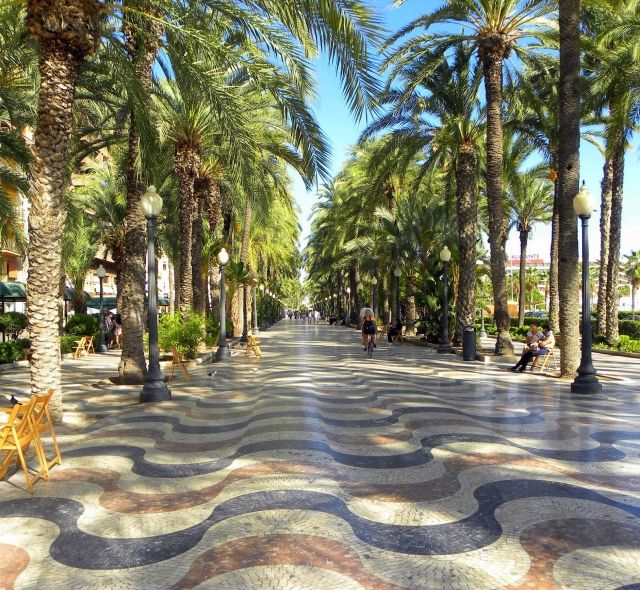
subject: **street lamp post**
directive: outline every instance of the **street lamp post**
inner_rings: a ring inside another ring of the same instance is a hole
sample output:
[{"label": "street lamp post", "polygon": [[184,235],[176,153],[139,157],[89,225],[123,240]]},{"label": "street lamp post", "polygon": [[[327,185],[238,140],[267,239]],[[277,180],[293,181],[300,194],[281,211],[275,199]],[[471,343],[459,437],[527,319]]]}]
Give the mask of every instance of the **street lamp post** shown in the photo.
[{"label": "street lamp post", "polygon": [[440,259],[442,262],[444,267],[443,294],[442,329],[441,341],[438,347],[438,353],[451,353],[451,347],[449,343],[448,326],[448,264],[451,257],[451,253],[446,245],[445,245],[440,253]]},{"label": "street lamp post", "polygon": [[377,302],[377,287],[378,281],[376,277],[377,276],[373,276],[371,280],[372,294],[372,298],[371,302],[373,311],[374,311],[375,317],[378,317]]},{"label": "street lamp post", "polygon": [[247,308],[248,290],[248,286],[245,284],[243,284],[242,295],[243,317],[243,330],[240,342],[244,344],[248,343],[248,312]]},{"label": "street lamp post", "polygon": [[257,336],[259,333],[258,319],[257,312],[257,292],[258,280],[254,277],[252,281],[252,299],[253,297],[252,306],[252,314],[253,318],[252,335]]},{"label": "street lamp post", "polygon": [[149,345],[149,363],[144,385],[140,394],[140,402],[157,402],[171,399],[171,392],[166,385],[160,368],[159,357],[158,328],[157,266],[155,252],[155,226],[156,220],[162,208],[163,203],[154,186],[150,186],[141,199],[141,205],[147,221],[147,256],[148,278],[148,323]]},{"label": "street lamp post", "polygon": [[97,350],[98,353],[104,353],[108,351],[105,340],[105,325],[103,307],[103,280],[107,273],[103,265],[101,263],[96,271],[96,275],[99,279],[99,329],[100,335]]},{"label": "street lamp post", "polygon": [[346,290],[347,296],[347,314],[345,322],[345,327],[350,326],[351,322],[351,299],[350,294],[351,296],[351,288],[347,286]]},{"label": "street lamp post", "polygon": [[395,306],[396,304],[396,317],[397,321],[400,321],[401,315],[400,292],[400,278],[402,273],[401,269],[398,265],[393,271],[395,283],[396,297]]},{"label": "street lamp post", "polygon": [[226,341],[226,293],[224,269],[229,260],[229,255],[225,248],[222,248],[218,255],[218,260],[220,268],[220,327],[218,348],[216,352],[216,359],[221,360],[230,357],[231,353],[228,345]]},{"label": "street lamp post", "polygon": [[590,302],[588,230],[588,222],[594,207],[594,202],[587,187],[584,183],[573,201],[574,210],[581,220],[582,228],[582,335],[581,360],[577,375],[571,386],[571,392],[585,394],[595,394],[602,392],[602,386],[596,376],[596,372],[592,360],[592,336]]}]

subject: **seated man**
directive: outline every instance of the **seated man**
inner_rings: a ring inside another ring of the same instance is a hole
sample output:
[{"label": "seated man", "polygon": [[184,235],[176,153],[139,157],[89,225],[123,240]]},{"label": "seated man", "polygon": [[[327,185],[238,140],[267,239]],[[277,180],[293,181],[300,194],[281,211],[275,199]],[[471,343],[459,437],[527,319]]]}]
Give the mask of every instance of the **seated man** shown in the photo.
[{"label": "seated man", "polygon": [[367,343],[370,336],[373,342],[373,346],[376,347],[376,331],[377,329],[373,310],[370,308],[364,308],[363,312],[362,321],[362,339],[364,350],[368,349],[367,348]]},{"label": "seated man", "polygon": [[538,350],[532,351],[533,357],[533,362],[530,370],[533,371],[538,362],[539,357],[546,356],[555,345],[555,337],[549,324],[543,324],[543,338],[538,341]]},{"label": "seated man", "polygon": [[396,342],[400,338],[402,334],[402,330],[403,326],[399,319],[396,319],[392,324],[388,332],[388,342],[391,343]]},{"label": "seated man", "polygon": [[526,367],[533,357],[533,353],[538,347],[538,343],[543,337],[543,333],[538,328],[536,324],[532,322],[529,332],[527,333],[525,346],[523,350],[522,355],[518,362],[511,369],[511,371],[522,371],[526,370]]}]

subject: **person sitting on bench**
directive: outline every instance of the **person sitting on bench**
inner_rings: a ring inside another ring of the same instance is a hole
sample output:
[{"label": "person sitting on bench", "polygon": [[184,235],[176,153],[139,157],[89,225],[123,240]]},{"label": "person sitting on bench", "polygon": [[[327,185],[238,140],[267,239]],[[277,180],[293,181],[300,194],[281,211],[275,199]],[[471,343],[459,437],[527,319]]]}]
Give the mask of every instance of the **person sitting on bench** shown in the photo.
[{"label": "person sitting on bench", "polygon": [[532,357],[531,353],[536,349],[538,341],[542,339],[543,335],[535,323],[531,323],[529,332],[527,334],[524,348],[520,360],[509,370],[514,371],[525,371],[527,364],[531,361]]},{"label": "person sitting on bench", "polygon": [[537,365],[539,357],[546,356],[555,345],[555,337],[548,323],[543,325],[543,339],[538,342],[538,349],[533,354],[533,362],[530,369],[532,372]]}]

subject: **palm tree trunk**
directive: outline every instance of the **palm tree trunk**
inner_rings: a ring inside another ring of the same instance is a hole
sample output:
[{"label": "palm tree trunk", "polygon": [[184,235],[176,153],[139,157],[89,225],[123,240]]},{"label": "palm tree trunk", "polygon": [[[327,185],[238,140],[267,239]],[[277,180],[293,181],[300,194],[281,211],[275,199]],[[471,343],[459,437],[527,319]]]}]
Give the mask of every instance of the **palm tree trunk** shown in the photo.
[{"label": "palm tree trunk", "polygon": [[415,328],[417,313],[415,297],[414,290],[415,292],[415,277],[410,273],[407,274],[406,282],[407,294],[404,300],[406,311],[406,335],[411,336],[415,336]]},{"label": "palm tree trunk", "polygon": [[474,325],[476,304],[475,295],[477,274],[476,255],[477,229],[477,195],[476,190],[477,156],[475,148],[472,144],[462,144],[460,149],[456,171],[456,208],[458,229],[459,271],[459,290],[456,302],[456,325],[454,333],[454,343],[459,344],[462,340],[463,329],[467,325]]},{"label": "palm tree trunk", "polygon": [[559,97],[560,105],[559,128],[559,170],[558,183],[560,224],[559,229],[559,262],[558,266],[559,280],[561,348],[561,372],[563,376],[573,376],[579,364],[580,350],[579,318],[580,304],[579,300],[578,245],[576,215],[573,208],[573,199],[579,190],[580,168],[580,120],[581,112],[580,87],[580,0],[560,0],[559,10],[560,38],[560,74]]},{"label": "palm tree trunk", "polygon": [[196,209],[192,224],[192,263],[193,293],[193,303],[194,309],[200,313],[204,313],[206,303],[204,289],[202,266],[202,211],[205,196],[202,193],[202,188],[196,179],[194,198],[195,196]]},{"label": "palm tree trunk", "polygon": [[495,351],[497,355],[513,354],[513,346],[510,336],[510,321],[506,285],[506,245],[508,224],[505,212],[502,185],[503,161],[502,95],[503,81],[502,74],[503,50],[498,44],[484,49],[483,64],[487,111],[487,132],[486,136],[487,158],[486,186],[489,224],[490,263],[494,304],[494,318],[497,330],[497,337]]},{"label": "palm tree trunk", "polygon": [[526,262],[526,258],[528,238],[528,231],[519,230],[520,248],[519,281],[518,321],[518,326],[523,328],[524,322],[524,313],[526,304],[525,301],[525,282]]},{"label": "palm tree trunk", "polygon": [[[557,332],[559,328],[559,301],[558,278],[559,231],[559,205],[558,184],[556,178],[554,185],[551,242],[550,254],[549,285],[548,291],[549,299],[548,305],[549,317],[549,322],[553,331]],[[556,163],[554,170],[558,167]]]},{"label": "palm tree trunk", "polygon": [[618,280],[620,261],[620,249],[622,214],[624,170],[624,159],[626,143],[623,134],[619,132],[616,138],[613,162],[612,191],[610,225],[610,239],[607,275],[606,308],[606,339],[608,344],[612,345],[619,339],[618,316],[619,297],[618,292]]},{"label": "palm tree trunk", "polygon": [[207,212],[209,224],[209,230],[212,235],[215,235],[218,227],[221,206],[220,197],[220,188],[217,182],[210,180],[209,190],[207,196]]},{"label": "palm tree trunk", "polygon": [[389,301],[391,321],[392,323],[399,318],[397,316],[397,305],[396,305],[399,289],[399,281],[392,272],[391,279],[390,299]]},{"label": "palm tree trunk", "polygon": [[388,273],[383,271],[381,279],[382,300],[383,320],[385,324],[389,324],[391,320],[390,312],[389,299],[388,277]]},{"label": "palm tree trunk", "polygon": [[33,353],[30,368],[32,394],[43,394],[49,389],[55,390],[49,407],[55,421],[61,420],[63,411],[61,386],[60,347],[58,324],[60,294],[59,289],[62,271],[61,257],[62,235],[64,224],[63,194],[68,180],[66,168],[69,142],[72,126],[72,113],[77,76],[82,57],[61,41],[42,39],[41,43],[40,78],[37,119],[33,152],[34,159],[30,169],[31,178],[28,195],[31,206],[28,223],[29,227],[27,297],[28,330]]},{"label": "palm tree trunk", "polygon": [[193,278],[192,267],[193,245],[194,191],[194,185],[199,164],[199,157],[196,151],[190,146],[186,144],[180,144],[176,149],[174,160],[174,168],[179,181],[180,189],[180,214],[180,301],[179,308],[181,312],[190,312],[193,308]]},{"label": "palm tree trunk", "polygon": [[[143,383],[146,372],[146,363],[144,353],[145,299],[146,267],[146,222],[141,205],[141,198],[145,190],[145,185],[139,172],[140,142],[140,122],[133,111],[130,116],[127,162],[127,204],[124,223],[125,228],[122,303],[122,308],[118,310],[122,319],[122,352],[118,370],[121,383]],[[147,23],[148,30],[143,31],[138,28],[131,27],[125,22],[124,31],[130,58],[135,72],[145,93],[145,101],[150,96],[152,81],[152,67],[157,53],[160,31],[155,24]]]},{"label": "palm tree trunk", "polygon": [[597,332],[600,334],[606,334],[607,319],[607,310],[606,297],[608,282],[608,269],[610,242],[611,206],[612,193],[613,159],[608,152],[603,169],[603,178],[601,184],[600,232],[600,257],[598,291],[597,300]]}]

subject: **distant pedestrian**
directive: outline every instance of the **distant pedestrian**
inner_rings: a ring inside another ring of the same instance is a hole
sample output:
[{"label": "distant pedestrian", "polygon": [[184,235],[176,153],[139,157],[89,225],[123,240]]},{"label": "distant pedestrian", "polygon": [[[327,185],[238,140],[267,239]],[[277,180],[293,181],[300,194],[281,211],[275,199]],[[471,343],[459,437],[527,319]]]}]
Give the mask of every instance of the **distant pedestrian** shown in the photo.
[{"label": "distant pedestrian", "polygon": [[122,321],[121,315],[117,312],[114,317],[115,325],[115,344],[114,348],[121,348],[121,340],[123,332]]}]

